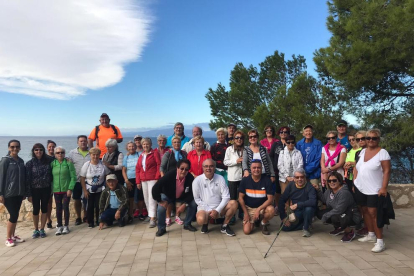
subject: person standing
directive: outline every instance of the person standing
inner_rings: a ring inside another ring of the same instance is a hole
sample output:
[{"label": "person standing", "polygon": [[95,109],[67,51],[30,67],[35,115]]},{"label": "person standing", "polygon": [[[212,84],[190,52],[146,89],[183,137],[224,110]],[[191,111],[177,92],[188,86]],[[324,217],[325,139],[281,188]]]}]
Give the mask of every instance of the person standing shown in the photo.
[{"label": "person standing", "polygon": [[212,145],[210,151],[212,158],[216,163],[216,173],[222,175],[225,179],[227,183],[227,166],[223,163],[225,156],[226,151],[228,146],[225,139],[226,137],[226,130],[223,128],[218,128],[216,132],[217,138],[217,142]]},{"label": "person standing", "polygon": [[190,162],[191,164],[190,173],[195,177],[202,174],[203,172],[202,163],[206,160],[211,158],[211,154],[210,151],[204,149],[204,139],[202,136],[198,136],[194,138],[195,149],[189,152],[187,156],[187,158]]},{"label": "person standing", "polygon": [[302,155],[299,150],[295,149],[295,135],[289,135],[286,139],[286,147],[280,153],[278,160],[278,167],[281,192],[282,193],[284,192],[289,182],[294,181],[294,172],[298,169],[303,168],[303,159]]},{"label": "person standing", "polygon": [[232,145],[234,141],[234,135],[237,129],[237,127],[234,123],[230,123],[227,125],[227,129],[226,142],[228,145]]},{"label": "person standing", "polygon": [[337,124],[337,134],[338,132],[337,141],[339,143],[346,148],[347,151],[349,151],[352,147],[347,134],[347,127],[348,125],[346,121],[344,120],[340,120]]},{"label": "person standing", "polygon": [[336,171],[342,175],[343,178],[344,174],[343,166],[345,162],[346,156],[346,148],[340,144],[337,140],[337,131],[329,131],[326,136],[327,140],[327,144],[322,148],[321,161],[321,170],[322,178],[321,180],[323,188],[327,186],[326,182],[328,173],[333,172],[331,171]]},{"label": "person standing", "polygon": [[123,139],[121,132],[117,126],[110,124],[110,118],[106,113],[102,113],[100,117],[100,125],[97,125],[91,132],[88,138],[88,144],[89,148],[93,148],[93,142],[96,141],[96,147],[100,149],[101,152],[100,157],[102,160],[103,155],[107,152],[106,141],[110,139],[115,139],[118,143],[122,143]]},{"label": "person standing", "polygon": [[268,152],[270,152],[272,145],[279,140],[275,138],[275,127],[270,125],[266,125],[264,131],[265,138],[263,138],[260,142],[260,144],[266,148]]},{"label": "person standing", "polygon": [[348,152],[345,160],[344,169],[344,173],[345,181],[348,187],[348,191],[352,191],[353,187],[353,169],[356,163],[355,161],[356,153],[360,151],[362,149],[356,141],[356,137],[355,139],[356,134],[350,134],[348,137],[352,147]]},{"label": "person standing", "polygon": [[190,140],[184,133],[184,125],[180,122],[176,122],[173,129],[174,133],[172,135],[167,138],[167,142],[166,146],[171,147],[172,145],[172,139],[176,136],[178,136],[181,140],[181,144],[183,145]]},{"label": "person standing", "polygon": [[[47,152],[47,156],[49,159],[49,163],[53,162],[55,159],[54,148],[55,150],[56,144],[55,142],[51,140],[47,140],[46,147]],[[53,192],[51,192],[48,205],[47,216],[47,224],[46,224],[48,229],[52,229],[52,220],[51,216],[53,199]]]},{"label": "person standing", "polygon": [[[123,176],[125,180],[125,184],[129,201],[129,206],[128,210],[129,212],[128,223],[131,223],[133,219],[134,207],[134,199],[137,188],[136,183],[136,167],[140,154],[136,150],[137,147],[133,141],[129,141],[126,145],[127,154],[123,157],[123,166],[122,170]],[[136,209],[137,217],[139,217],[143,211],[142,207]],[[143,199],[143,194],[142,197]]]},{"label": "person standing", "polygon": [[[193,138],[187,142],[182,146],[182,150],[188,153],[193,150],[195,149],[194,138],[202,135],[203,132],[201,127],[197,126],[194,126],[192,132]],[[206,150],[210,150],[211,146],[210,145],[207,141],[204,141],[204,143],[203,148]]]},{"label": "person standing", "polygon": [[108,139],[105,144],[107,151],[103,156],[102,159],[103,164],[109,169],[110,169],[111,173],[116,175],[118,180],[118,183],[124,183],[124,178],[122,174],[122,170],[123,166],[122,164],[124,156],[123,153],[118,150],[118,144],[115,139]]}]

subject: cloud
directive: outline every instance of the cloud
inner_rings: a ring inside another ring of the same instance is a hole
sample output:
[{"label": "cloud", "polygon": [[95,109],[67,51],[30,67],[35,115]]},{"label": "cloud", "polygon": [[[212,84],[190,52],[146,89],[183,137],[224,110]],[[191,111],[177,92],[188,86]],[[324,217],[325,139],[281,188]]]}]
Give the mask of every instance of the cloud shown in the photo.
[{"label": "cloud", "polygon": [[143,47],[149,42],[149,29],[152,19],[143,3],[131,0],[79,0],[61,1],[45,0],[31,1],[13,0],[15,1],[0,1],[0,91],[63,100],[82,95],[89,89],[99,89],[116,84],[122,79],[125,73],[123,67],[127,64],[138,60],[142,53]]}]

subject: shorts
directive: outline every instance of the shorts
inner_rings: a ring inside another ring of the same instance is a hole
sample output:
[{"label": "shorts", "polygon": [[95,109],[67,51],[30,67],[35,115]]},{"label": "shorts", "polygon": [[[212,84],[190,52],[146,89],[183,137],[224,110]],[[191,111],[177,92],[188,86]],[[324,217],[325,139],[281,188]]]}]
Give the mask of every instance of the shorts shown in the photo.
[{"label": "shorts", "polygon": [[135,196],[135,190],[137,190],[136,179],[134,178],[132,179],[128,179],[132,184],[132,189],[130,190],[127,189],[127,184],[125,182],[125,187],[127,190],[128,196],[128,198],[134,198]]},{"label": "shorts", "polygon": [[82,196],[83,191],[82,186],[80,182],[76,182],[76,183],[72,192],[72,198],[75,200],[80,200]]},{"label": "shorts", "polygon": [[[250,223],[253,224],[255,222],[254,219],[254,215],[257,209],[258,208],[252,208],[248,206],[246,206],[250,219]],[[264,210],[263,208],[260,212],[260,216],[259,219],[260,221],[260,217],[264,215]]]},{"label": "shorts", "polygon": [[[135,190],[134,191],[134,202],[137,203],[140,201],[144,201],[144,197],[142,187],[141,188],[141,189],[136,188]],[[135,186],[136,187],[136,183]]]},{"label": "shorts", "polygon": [[355,193],[355,200],[357,204],[357,205],[370,207],[371,208],[377,208],[378,202],[378,195],[366,195],[359,191],[357,187],[355,186],[354,185]]}]

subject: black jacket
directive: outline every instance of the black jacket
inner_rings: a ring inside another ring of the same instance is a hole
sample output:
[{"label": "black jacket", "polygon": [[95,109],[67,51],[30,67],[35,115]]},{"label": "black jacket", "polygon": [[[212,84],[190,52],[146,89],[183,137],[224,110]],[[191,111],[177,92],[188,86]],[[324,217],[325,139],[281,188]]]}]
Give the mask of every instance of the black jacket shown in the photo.
[{"label": "black jacket", "polygon": [[382,196],[380,196],[378,200],[377,211],[377,227],[382,229],[385,224],[389,225],[390,223],[389,219],[395,219],[395,214],[389,192],[386,197]]},{"label": "black jacket", "polygon": [[[153,199],[160,203],[161,200],[161,193],[166,195],[170,199],[176,199],[176,183],[177,169],[168,171],[162,178],[160,178],[157,182],[152,189],[152,193]],[[192,174],[188,173],[185,179],[184,186],[184,190],[181,196],[177,199],[185,201],[187,203],[191,203],[194,198],[192,190],[192,183],[194,179]]]},{"label": "black jacket", "polygon": [[30,196],[30,188],[29,184],[26,180],[26,168],[23,160],[19,157],[17,161],[8,155],[1,158],[0,165],[0,196],[7,198],[17,196],[22,196],[26,197]]}]

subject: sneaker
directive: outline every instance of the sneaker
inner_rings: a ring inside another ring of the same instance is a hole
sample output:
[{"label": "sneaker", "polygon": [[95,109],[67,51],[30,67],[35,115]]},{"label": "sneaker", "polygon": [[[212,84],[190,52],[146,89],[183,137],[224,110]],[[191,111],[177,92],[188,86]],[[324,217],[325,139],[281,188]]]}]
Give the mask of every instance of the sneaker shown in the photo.
[{"label": "sneaker", "polygon": [[68,227],[69,226],[64,226],[62,232],[62,234],[68,234],[70,231]]},{"label": "sneaker", "polygon": [[203,224],[201,231],[202,234],[205,234],[209,232],[208,228],[208,224]]},{"label": "sneaker", "polygon": [[15,235],[17,236],[13,236],[12,238],[15,243],[21,243],[26,241],[24,239],[19,237],[20,236]]},{"label": "sneaker", "polygon": [[150,218],[148,216],[146,217],[145,217],[143,222],[145,223],[149,223],[150,222]]},{"label": "sneaker", "polygon": [[175,219],[175,223],[180,224],[178,225],[183,225],[184,222],[182,221],[180,217],[176,216]]},{"label": "sneaker", "polygon": [[88,227],[89,229],[94,228],[94,224],[93,223],[89,223]]},{"label": "sneaker", "polygon": [[38,232],[40,232],[40,236],[41,238],[45,238],[46,237],[46,233],[45,233],[44,229],[42,229]]},{"label": "sneaker", "polygon": [[145,220],[145,216],[141,214],[140,214],[138,218],[139,220],[144,221]]},{"label": "sneaker", "polygon": [[159,237],[165,234],[166,233],[166,229],[158,229],[158,231],[156,233],[156,237]]},{"label": "sneaker", "polygon": [[140,215],[140,211],[137,209],[136,209],[133,215],[134,218],[138,218]]},{"label": "sneaker", "polygon": [[8,247],[14,247],[15,245],[15,243],[13,239],[8,239],[5,241],[5,245]]},{"label": "sneaker", "polygon": [[231,229],[229,225],[228,225],[225,227],[222,226],[221,229],[221,233],[226,234],[229,236],[235,236],[235,234],[232,229]]},{"label": "sneaker", "polygon": [[32,236],[33,239],[39,238],[40,237],[40,233],[39,230],[34,230]]},{"label": "sneaker", "polygon": [[58,227],[56,232],[55,235],[57,235],[57,236],[62,234],[63,230],[63,229],[62,225],[61,227]]},{"label": "sneaker", "polygon": [[142,211],[142,215],[145,217],[148,217],[148,212],[146,208],[145,207]]},{"label": "sneaker", "polygon": [[48,222],[47,224],[47,228],[50,229],[54,228],[52,226],[52,222]]},{"label": "sneaker", "polygon": [[302,237],[311,237],[311,234],[309,230],[307,230],[303,229],[303,232]]},{"label": "sneaker", "polygon": [[376,245],[370,250],[375,253],[379,253],[385,250],[385,244],[384,242],[381,246],[378,242],[374,244]]},{"label": "sneaker", "polygon": [[344,234],[341,240],[343,242],[351,242],[356,236],[355,232],[354,231],[350,231],[352,232],[346,233]]},{"label": "sneaker", "polygon": [[128,216],[127,221],[128,224],[131,224],[133,221],[133,217],[132,216]]},{"label": "sneaker", "polygon": [[371,236],[368,235],[366,236],[365,236],[361,238],[358,239],[359,242],[367,242],[376,243],[377,241],[377,240],[376,236],[369,237]]},{"label": "sneaker", "polygon": [[172,222],[171,224],[171,218],[166,218],[166,225],[167,227],[171,226]]},{"label": "sneaker", "polygon": [[156,227],[156,223],[155,220],[150,220],[149,224],[149,228],[155,228]]},{"label": "sneaker", "polygon": [[332,231],[328,233],[331,235],[332,235],[336,236],[344,233],[344,228],[343,230],[340,226],[339,228],[336,228]]},{"label": "sneaker", "polygon": [[196,232],[197,230],[195,227],[190,224],[188,225],[184,225],[184,230],[187,230],[191,232]]},{"label": "sneaker", "polygon": [[270,233],[267,227],[268,227],[268,224],[262,224],[261,226],[262,230],[262,234],[265,235],[270,235]]},{"label": "sneaker", "polygon": [[368,229],[365,227],[357,231],[356,235],[360,236],[364,236],[368,235]]},{"label": "sneaker", "polygon": [[82,224],[82,219],[81,218],[77,218],[75,222],[75,225],[79,225]]}]

